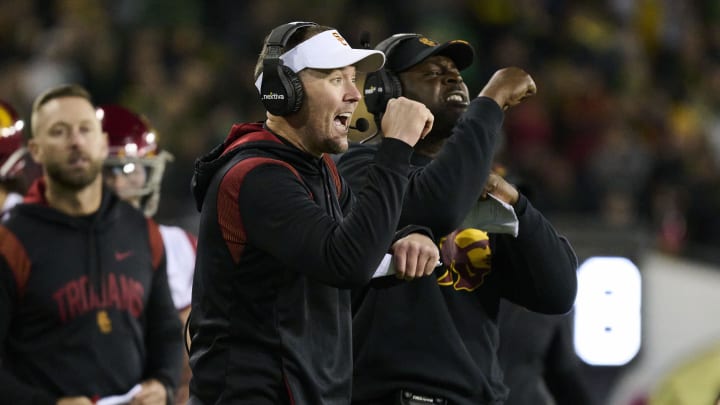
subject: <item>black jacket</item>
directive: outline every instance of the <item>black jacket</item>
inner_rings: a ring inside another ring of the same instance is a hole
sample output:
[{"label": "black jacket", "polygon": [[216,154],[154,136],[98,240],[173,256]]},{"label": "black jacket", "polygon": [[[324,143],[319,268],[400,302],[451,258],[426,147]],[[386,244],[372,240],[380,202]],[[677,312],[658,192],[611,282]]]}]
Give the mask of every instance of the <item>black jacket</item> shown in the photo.
[{"label": "black jacket", "polygon": [[391,244],[398,222],[412,148],[401,141],[388,141],[379,151],[373,167],[368,172],[368,187],[358,189],[356,201],[329,157],[317,158],[300,150],[263,128],[261,123],[235,125],[224,143],[196,163],[193,187],[201,213],[191,319],[191,394],[205,404],[226,403],[268,404],[287,403],[315,405],[349,403],[352,366],[351,343],[350,288],[366,284]]},{"label": "black jacket", "polygon": [[[404,203],[400,224],[415,223],[431,227],[435,235],[446,235],[438,240],[444,267],[436,271],[436,278],[424,278],[390,288],[356,290],[354,302],[353,335],[355,365],[353,392],[353,400],[369,400],[385,397],[402,388],[449,398],[453,404],[492,404],[503,400],[507,394],[497,356],[498,341],[497,316],[500,297],[505,297],[534,311],[563,314],[571,309],[577,289],[575,274],[577,262],[574,252],[566,240],[558,235],[548,221],[521,195],[515,207],[520,223],[518,237],[488,234],[478,229],[457,229],[473,204],[478,200],[488,175],[494,147],[502,122],[502,112],[494,101],[482,97],[474,100],[458,122],[439,155],[433,160],[417,154],[412,157],[411,180]],[[361,186],[377,146],[355,145],[340,158],[338,168],[354,188]]]},{"label": "black jacket", "polygon": [[95,214],[85,217],[70,217],[48,206],[43,198],[43,182],[37,182],[24,203],[15,207],[9,219],[0,229],[0,341],[2,345],[0,376],[0,397],[3,403],[22,404],[55,404],[58,397],[69,396],[101,397],[125,393],[142,380],[156,377],[172,391],[178,380],[182,359],[182,329],[172,302],[167,282],[162,241],[157,225],[137,210],[105,190],[100,208]]},{"label": "black jacket", "polygon": [[574,351],[572,331],[572,312],[564,315],[550,315],[535,313],[503,300],[500,307],[499,316],[500,344],[499,357],[504,374],[504,381],[511,391],[505,405],[544,404],[569,405],[591,405],[595,403],[590,393],[588,385],[583,376],[581,361]]}]

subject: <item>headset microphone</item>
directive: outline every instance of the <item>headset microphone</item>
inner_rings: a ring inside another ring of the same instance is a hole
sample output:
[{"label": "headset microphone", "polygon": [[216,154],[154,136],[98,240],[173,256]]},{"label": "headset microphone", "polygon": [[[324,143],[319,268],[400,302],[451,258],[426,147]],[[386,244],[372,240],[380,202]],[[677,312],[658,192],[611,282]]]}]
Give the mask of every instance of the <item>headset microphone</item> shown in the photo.
[{"label": "headset microphone", "polygon": [[356,130],[360,132],[364,132],[368,130],[369,128],[369,122],[367,119],[363,118],[358,118],[355,123],[355,126],[349,126],[350,129]]}]

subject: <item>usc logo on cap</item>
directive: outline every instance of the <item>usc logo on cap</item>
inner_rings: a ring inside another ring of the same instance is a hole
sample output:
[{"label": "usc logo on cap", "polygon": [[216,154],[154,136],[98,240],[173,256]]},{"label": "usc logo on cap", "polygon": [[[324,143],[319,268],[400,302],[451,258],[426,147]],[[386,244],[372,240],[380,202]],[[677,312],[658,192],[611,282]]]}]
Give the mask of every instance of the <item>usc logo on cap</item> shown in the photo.
[{"label": "usc logo on cap", "polygon": [[344,38],[336,31],[335,31],[331,34],[344,46],[349,46]]},{"label": "usc logo on cap", "polygon": [[425,37],[420,37],[419,40],[422,44],[432,47],[433,47],[439,44],[438,43]]}]

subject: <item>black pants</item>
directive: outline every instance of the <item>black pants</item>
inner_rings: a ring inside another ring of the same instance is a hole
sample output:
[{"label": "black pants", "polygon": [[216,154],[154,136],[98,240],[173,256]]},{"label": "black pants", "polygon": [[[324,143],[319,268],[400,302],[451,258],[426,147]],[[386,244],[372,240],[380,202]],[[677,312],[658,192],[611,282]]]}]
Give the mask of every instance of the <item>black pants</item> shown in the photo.
[{"label": "black pants", "polygon": [[356,401],[352,401],[352,405],[396,405],[399,403],[397,397],[393,396],[392,397],[388,397],[380,399],[370,400]]}]

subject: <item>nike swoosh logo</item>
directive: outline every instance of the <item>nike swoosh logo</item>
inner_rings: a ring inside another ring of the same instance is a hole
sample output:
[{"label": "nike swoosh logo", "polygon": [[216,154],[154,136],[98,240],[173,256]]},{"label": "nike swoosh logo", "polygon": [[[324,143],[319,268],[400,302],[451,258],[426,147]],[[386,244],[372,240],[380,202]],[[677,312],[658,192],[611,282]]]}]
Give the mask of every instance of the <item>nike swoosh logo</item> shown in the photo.
[{"label": "nike swoosh logo", "polygon": [[118,261],[122,261],[126,259],[132,255],[133,253],[132,251],[120,252],[115,251],[115,259]]}]

